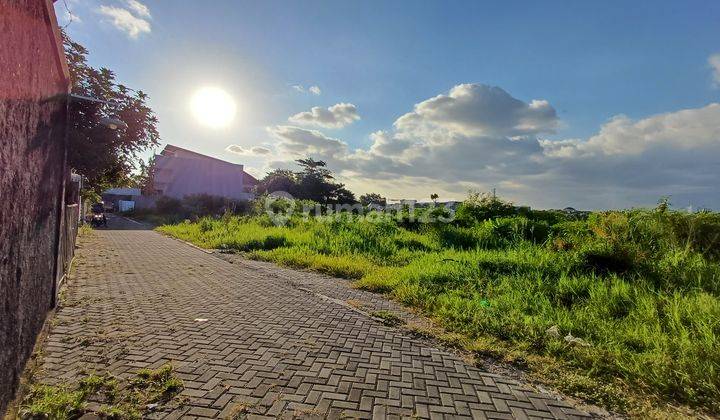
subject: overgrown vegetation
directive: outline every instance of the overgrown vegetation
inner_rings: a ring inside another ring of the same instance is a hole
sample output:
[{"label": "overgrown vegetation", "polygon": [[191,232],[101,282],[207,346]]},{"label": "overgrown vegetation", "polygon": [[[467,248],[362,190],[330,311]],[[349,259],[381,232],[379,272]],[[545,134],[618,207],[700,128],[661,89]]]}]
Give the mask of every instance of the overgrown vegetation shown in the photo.
[{"label": "overgrown vegetation", "polygon": [[182,200],[173,197],[163,196],[159,197],[156,202],[154,208],[148,209],[136,209],[122,214],[145,221],[157,225],[182,222],[186,220],[197,220],[203,217],[219,217],[223,215],[246,215],[250,210],[250,205],[249,201],[231,199],[207,194],[193,194],[184,197]]},{"label": "overgrown vegetation", "polygon": [[[143,369],[138,372],[135,378],[125,383],[108,374],[99,375],[90,373],[73,386],[65,384],[56,386],[44,385],[36,385],[26,397],[20,411],[22,418],[31,419],[72,419],[81,417],[84,413],[94,413],[104,418],[115,419],[141,419],[144,413],[151,411],[154,405],[168,402],[183,389],[183,382],[174,376],[172,366],[168,364],[156,370]],[[89,407],[94,403],[94,408]]]},{"label": "overgrown vegetation", "polygon": [[404,322],[401,317],[394,313],[390,311],[384,310],[380,310],[369,313],[370,315],[381,320],[385,325],[390,326],[395,326],[402,325]]},{"label": "overgrown vegetation", "polygon": [[461,205],[453,223],[419,223],[432,209],[418,210],[412,218],[404,210],[390,216],[373,213],[362,218],[348,213],[309,219],[294,215],[285,226],[274,226],[267,215],[202,219],[197,222],[163,226],[160,231],[207,248],[241,251],[255,258],[357,280],[358,287],[391,295],[395,300],[420,309],[438,321],[445,329],[460,334],[478,353],[498,352],[545,360],[549,370],[536,363],[534,369],[565,391],[619,409],[628,409],[626,389],[667,402],[680,403],[716,413],[720,411],[720,214],[711,212],[688,213],[672,211],[662,204],[655,209],[599,212],[587,215],[517,208],[490,196],[475,195]]}]

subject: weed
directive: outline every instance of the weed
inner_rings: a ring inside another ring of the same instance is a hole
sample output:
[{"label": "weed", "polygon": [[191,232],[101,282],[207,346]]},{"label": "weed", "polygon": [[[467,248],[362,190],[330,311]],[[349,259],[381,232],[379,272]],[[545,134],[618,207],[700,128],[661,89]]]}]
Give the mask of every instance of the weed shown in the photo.
[{"label": "weed", "polygon": [[373,317],[381,319],[383,323],[388,326],[396,326],[401,325],[405,323],[403,319],[396,314],[392,312],[385,310],[377,310],[379,311],[374,311],[370,313]]},{"label": "weed", "polygon": [[226,418],[228,420],[237,420],[245,418],[248,414],[253,412],[256,406],[254,404],[244,403],[237,403],[231,408],[230,413]]},{"label": "weed", "polygon": [[32,388],[26,398],[27,403],[22,406],[20,410],[21,416],[24,418],[37,419],[35,418],[64,419],[77,417],[84,411],[85,403],[85,396],[83,392],[75,390],[70,390],[65,387],[59,386],[54,386],[40,385]]},{"label": "weed", "polygon": [[151,403],[162,403],[167,401],[183,389],[183,384],[181,380],[173,375],[173,369],[172,365],[167,364],[156,370],[144,369],[138,371],[137,376],[130,384],[132,389],[140,391],[143,396],[142,401],[144,404]]},{"label": "weed", "polygon": [[99,402],[103,404],[96,413],[112,419],[140,419],[150,403],[166,403],[178,394],[183,388],[182,381],[174,376],[172,366],[166,365],[156,370],[144,369],[138,372],[137,376],[127,384],[122,383],[110,374],[90,374],[80,379],[74,387],[64,383],[56,386],[44,385],[36,385],[26,397],[20,411],[24,418],[39,419],[59,419],[76,418],[89,411],[87,401]]}]

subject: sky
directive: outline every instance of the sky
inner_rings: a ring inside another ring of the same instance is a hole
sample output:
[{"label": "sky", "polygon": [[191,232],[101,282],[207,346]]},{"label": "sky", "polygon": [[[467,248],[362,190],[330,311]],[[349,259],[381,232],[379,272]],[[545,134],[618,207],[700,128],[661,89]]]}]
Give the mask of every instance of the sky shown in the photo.
[{"label": "sky", "polygon": [[[654,205],[666,195],[676,208],[720,208],[720,1],[525,1],[398,1],[58,0],[55,5],[59,20],[72,38],[90,49],[89,64],[111,68],[121,83],[146,92],[157,115],[162,141],[240,164],[258,178],[274,168],[294,168],[293,160],[308,156],[323,160],[354,193],[378,192],[391,199],[411,198],[428,200],[432,192],[444,200],[462,199],[469,190],[491,191],[518,204],[542,208],[607,209]],[[224,94],[196,100],[205,87]]]}]

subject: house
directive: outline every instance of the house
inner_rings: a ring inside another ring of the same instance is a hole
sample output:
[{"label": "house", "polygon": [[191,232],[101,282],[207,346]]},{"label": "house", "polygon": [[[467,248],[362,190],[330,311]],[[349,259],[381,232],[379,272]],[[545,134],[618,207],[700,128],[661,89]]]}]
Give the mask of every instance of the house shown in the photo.
[{"label": "house", "polygon": [[160,154],[155,156],[153,169],[152,192],[157,195],[162,195],[181,199],[187,195],[206,194],[242,200],[251,200],[254,196],[251,189],[259,182],[244,170],[243,165],[228,162],[172,145],[167,145]]}]

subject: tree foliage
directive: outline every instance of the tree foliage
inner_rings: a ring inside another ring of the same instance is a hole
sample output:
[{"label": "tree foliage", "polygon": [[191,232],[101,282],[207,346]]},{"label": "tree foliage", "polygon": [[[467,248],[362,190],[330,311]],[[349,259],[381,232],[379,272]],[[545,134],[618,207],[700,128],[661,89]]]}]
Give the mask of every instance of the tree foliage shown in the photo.
[{"label": "tree foliage", "polygon": [[130,176],[129,182],[129,186],[140,189],[143,194],[152,195],[155,193],[153,186],[153,179],[155,172],[155,156],[151,156],[146,163],[141,158],[137,163],[137,171]]},{"label": "tree foliage", "polygon": [[364,206],[375,205],[386,206],[387,202],[386,198],[377,193],[368,193],[363,195],[359,199],[360,203]]},{"label": "tree foliage", "polygon": [[302,170],[296,172],[280,169],[269,172],[256,186],[256,193],[270,193],[280,191],[288,192],[296,198],[310,200],[325,204],[352,204],[356,201],[353,193],[346,189],[344,184],[336,182],[333,174],[326,166],[326,162],[308,158],[296,160]]},{"label": "tree foliage", "polygon": [[[132,172],[140,161],[139,154],[148,148],[158,145],[159,135],[156,125],[158,121],[153,111],[147,104],[148,97],[143,91],[136,91],[117,83],[114,72],[106,68],[95,69],[87,63],[88,50],[80,44],[71,40],[67,35],[63,33],[63,41],[72,83],[72,93],[111,102],[111,104],[81,100],[71,100],[69,112],[69,142],[68,163],[75,171],[87,178],[89,187],[97,193],[110,186],[123,186],[132,185]],[[103,117],[116,117],[125,122],[128,127],[112,130],[100,123]]]},{"label": "tree foliage", "polygon": [[262,193],[269,193],[279,191],[283,191],[292,193],[296,188],[297,181],[297,177],[295,173],[289,170],[281,169],[277,169],[268,173],[263,179],[259,180],[258,184],[256,187],[257,192]]}]

